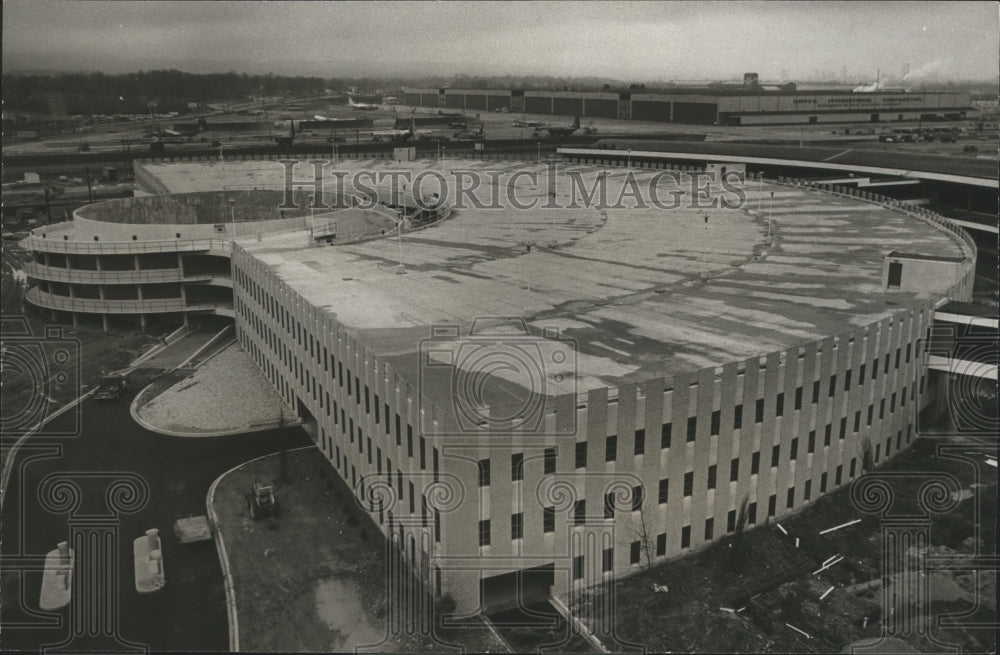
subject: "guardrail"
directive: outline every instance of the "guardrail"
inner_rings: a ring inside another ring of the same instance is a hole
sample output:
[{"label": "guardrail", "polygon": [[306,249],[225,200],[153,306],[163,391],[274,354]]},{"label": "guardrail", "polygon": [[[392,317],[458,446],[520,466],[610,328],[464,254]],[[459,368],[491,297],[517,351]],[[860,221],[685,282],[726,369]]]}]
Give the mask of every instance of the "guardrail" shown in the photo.
[{"label": "guardrail", "polygon": [[31,235],[22,240],[19,244],[25,250],[73,254],[137,254],[155,252],[200,251],[211,250],[229,253],[231,241],[224,239],[167,240],[145,241],[102,241],[86,242],[52,239]]},{"label": "guardrail", "polygon": [[231,306],[224,303],[215,303],[187,304],[184,299],[110,300],[83,298],[69,298],[41,291],[38,287],[33,287],[26,292],[25,299],[36,306],[58,310],[105,314],[131,314],[180,312],[228,309],[231,313]]},{"label": "guardrail", "polygon": [[96,271],[91,269],[84,270],[75,268],[68,269],[61,267],[43,265],[33,261],[26,263],[23,270],[29,278],[71,283],[108,284],[133,284],[196,281],[210,279],[218,275],[207,272],[185,272],[179,269],[119,270]]}]

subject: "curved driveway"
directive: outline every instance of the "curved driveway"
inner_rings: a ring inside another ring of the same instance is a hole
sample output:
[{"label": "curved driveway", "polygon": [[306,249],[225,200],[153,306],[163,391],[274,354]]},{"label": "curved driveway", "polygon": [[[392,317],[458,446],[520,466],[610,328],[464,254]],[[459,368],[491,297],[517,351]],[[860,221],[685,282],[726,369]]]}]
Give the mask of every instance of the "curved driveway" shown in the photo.
[{"label": "curved driveway", "polygon": [[[205,514],[206,491],[217,476],[243,461],[283,449],[312,445],[301,429],[277,430],[205,439],[181,439],[154,434],[134,424],[127,410],[134,394],[144,385],[137,374],[127,395],[112,403],[84,400],[82,434],[71,439],[32,437],[19,452],[5,500],[2,533],[4,584],[1,608],[4,650],[38,650],[43,645],[63,642],[71,633],[69,607],[59,611],[61,626],[39,626],[44,619],[37,616],[41,573],[22,573],[69,535],[69,514],[55,515],[39,502],[40,483],[46,475],[59,471],[78,483],[84,494],[76,515],[106,511],[104,491],[109,479],[92,476],[101,472],[128,472],[142,477],[149,486],[149,501],[136,513],[119,516],[117,539],[118,632],[123,641],[145,644],[154,651],[227,651],[228,632],[222,576],[214,542],[180,545],[173,541],[172,526],[178,517]],[[162,535],[167,584],[162,592],[141,597],[135,590],[132,556],[132,540],[154,526]],[[112,640],[87,640],[68,647],[102,651],[121,649]],[[13,623],[33,623],[32,627],[12,628]],[[52,428],[70,417],[54,420]],[[86,560],[86,554],[77,553],[77,559]],[[17,600],[23,597],[28,611]]]}]

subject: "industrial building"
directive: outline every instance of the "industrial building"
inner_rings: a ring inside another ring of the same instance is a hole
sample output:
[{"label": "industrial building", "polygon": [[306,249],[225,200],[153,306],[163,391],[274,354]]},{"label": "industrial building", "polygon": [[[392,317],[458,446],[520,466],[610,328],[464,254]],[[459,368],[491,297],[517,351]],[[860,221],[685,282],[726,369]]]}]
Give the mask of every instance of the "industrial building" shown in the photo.
[{"label": "industrial building", "polygon": [[519,113],[625,119],[709,125],[742,125],[864,122],[877,123],[924,120],[960,120],[973,111],[969,93],[882,91],[875,92],[827,91],[800,91],[787,86],[772,88],[750,82],[743,85],[716,85],[701,87],[619,91],[487,90],[443,88],[439,89],[404,89],[405,105],[464,111],[502,111]]},{"label": "industrial building", "polygon": [[[612,196],[626,188],[625,172],[579,162],[563,169],[551,195],[522,178],[510,180],[526,198],[559,199],[562,208],[524,212],[511,207],[444,212],[419,230],[392,231],[397,215],[382,207],[311,216],[308,209],[276,218],[274,198],[262,194],[227,203],[232,191],[208,195],[218,164],[182,163],[143,166],[164,196],[91,206],[68,225],[36,229],[25,245],[37,253],[28,301],[58,310],[41,280],[71,287],[60,299],[76,312],[113,311],[106,290],[118,282],[141,286],[136,303],[145,303],[149,284],[169,284],[181,289],[177,311],[191,310],[191,292],[205,281],[189,279],[187,263],[193,255],[219,257],[215,280],[232,292],[214,311],[234,316],[239,342],[289,406],[294,407],[322,452],[430,590],[453,595],[462,611],[505,605],[518,595],[561,593],[607,582],[656,561],[684,554],[734,531],[744,505],[749,526],[793,513],[908,447],[915,435],[916,416],[935,395],[922,360],[934,309],[942,299],[970,299],[976,252],[971,239],[927,211],[887,205],[868,194],[839,194],[758,180],[741,186],[747,200],[739,207],[611,208],[573,206],[571,172],[589,186],[604,179]],[[226,163],[226,178],[278,193],[285,173],[276,162]],[[683,196],[690,180],[649,169],[633,171],[642,189]],[[390,166],[415,173],[460,165],[415,160]],[[96,300],[79,296],[81,270],[99,278]],[[345,163],[348,169],[385,168],[385,161]],[[489,364],[524,364],[511,376]],[[218,229],[218,245],[184,242],[190,237],[207,240]],[[460,162],[466,168],[490,170],[488,162]],[[910,274],[913,266],[935,271],[934,277]],[[543,165],[524,163],[521,170],[541,172]],[[166,272],[170,281],[145,279]]]}]

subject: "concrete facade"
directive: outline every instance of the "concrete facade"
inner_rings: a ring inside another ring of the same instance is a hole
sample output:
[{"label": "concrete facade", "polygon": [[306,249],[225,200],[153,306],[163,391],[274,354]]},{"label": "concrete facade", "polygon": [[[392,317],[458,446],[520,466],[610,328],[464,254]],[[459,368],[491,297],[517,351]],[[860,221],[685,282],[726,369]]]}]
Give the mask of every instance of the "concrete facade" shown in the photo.
[{"label": "concrete facade", "polygon": [[[299,208],[281,209],[285,194],[279,190],[254,190],[161,195],[114,200],[83,207],[75,212],[73,220],[34,229],[20,244],[33,255],[24,267],[29,283],[25,296],[26,302],[49,311],[51,318],[79,324],[81,320],[94,322],[106,330],[118,323],[145,329],[149,321],[186,322],[193,313],[232,317],[231,241],[236,238],[307,228],[328,234],[330,224],[340,227],[340,239],[364,236],[369,219],[368,213],[353,208],[312,216],[301,191],[292,195]],[[388,219],[378,214],[379,223],[384,229]]]},{"label": "concrete facade", "polygon": [[[309,304],[252,256],[238,249],[234,259],[237,322],[240,341],[291,407],[301,403],[318,420],[317,445],[362,500],[377,490],[388,491],[386,504],[373,514],[388,537],[397,539],[426,583],[453,594],[464,609],[478,607],[480,579],[526,568],[528,563],[556,563],[556,589],[586,586],[638,569],[646,557],[634,561],[635,535],[644,518],[658,559],[679,555],[731,532],[741,501],[748,499],[751,526],[786,515],[860,475],[866,441],[878,465],[911,444],[918,410],[927,402],[921,360],[933,309],[930,301],[872,325],[796,348],[663,379],[588,392],[585,402],[562,398],[544,420],[554,428],[568,411],[578,428],[569,436],[526,439],[496,434],[475,441],[422,435],[418,426],[440,420],[413,385],[378,359],[332,317]],[[607,493],[618,493],[615,520],[605,520],[602,503]],[[511,514],[523,513],[523,539],[511,539]],[[512,481],[511,454],[523,455],[523,480]],[[490,545],[480,547],[477,525],[490,520]],[[490,485],[480,487],[478,461],[489,461]],[[642,510],[631,511],[631,489],[644,488]],[[602,562],[604,547],[614,548],[612,571],[603,571]],[[571,580],[574,558],[583,555],[584,576]],[[577,525],[574,507],[578,499],[586,502],[583,524]],[[555,469],[546,474],[546,450],[554,449]],[[545,507],[556,513],[550,531],[545,524]],[[582,467],[576,449],[586,449]]]}]

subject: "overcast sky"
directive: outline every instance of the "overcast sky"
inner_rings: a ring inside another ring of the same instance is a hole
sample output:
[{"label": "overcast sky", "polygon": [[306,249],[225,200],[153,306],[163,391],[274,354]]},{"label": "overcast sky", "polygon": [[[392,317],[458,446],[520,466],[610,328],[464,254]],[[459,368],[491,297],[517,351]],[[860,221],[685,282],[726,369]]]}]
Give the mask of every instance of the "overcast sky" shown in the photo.
[{"label": "overcast sky", "polygon": [[856,80],[873,79],[878,68],[885,78],[899,78],[908,66],[910,79],[997,80],[1000,61],[998,6],[996,2],[466,2],[143,2],[40,0],[3,0],[3,69],[33,69],[127,71],[174,68],[195,72],[224,71],[341,76],[428,73],[592,75],[632,80],[732,78],[753,70],[766,79],[779,79],[785,70],[791,79],[804,79],[826,71]]}]

